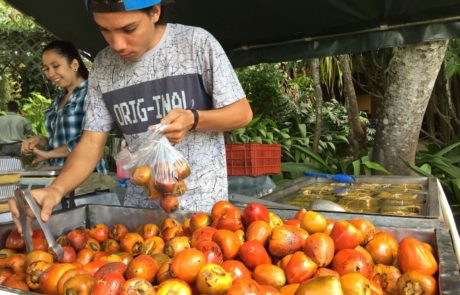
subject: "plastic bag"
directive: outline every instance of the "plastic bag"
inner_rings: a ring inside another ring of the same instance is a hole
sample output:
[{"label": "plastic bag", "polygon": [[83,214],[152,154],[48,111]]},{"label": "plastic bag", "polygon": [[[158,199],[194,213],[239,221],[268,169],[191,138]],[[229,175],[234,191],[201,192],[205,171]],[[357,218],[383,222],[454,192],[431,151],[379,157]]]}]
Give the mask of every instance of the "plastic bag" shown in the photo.
[{"label": "plastic bag", "polygon": [[129,148],[121,150],[115,157],[116,161],[122,164],[122,170],[131,170],[131,180],[136,184],[146,187],[146,192],[149,199],[156,200],[160,200],[160,206],[168,213],[174,212],[178,207],[178,196],[185,194],[187,188],[185,180],[191,173],[189,164],[182,154],[176,150],[162,132],[168,125],[160,124],[154,131],[150,131],[133,141]]}]

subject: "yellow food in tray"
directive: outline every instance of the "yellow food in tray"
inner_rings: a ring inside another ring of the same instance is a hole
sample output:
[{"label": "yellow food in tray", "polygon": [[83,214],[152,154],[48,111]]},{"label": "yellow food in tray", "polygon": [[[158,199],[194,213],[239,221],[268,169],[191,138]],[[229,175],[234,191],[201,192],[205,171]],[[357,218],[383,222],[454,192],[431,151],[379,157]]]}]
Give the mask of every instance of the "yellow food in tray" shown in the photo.
[{"label": "yellow food in tray", "polygon": [[377,213],[406,216],[422,214],[424,206],[428,197],[426,190],[423,184],[406,183],[361,183],[317,183],[307,185],[299,189],[298,194],[286,196],[279,200],[281,203],[293,205],[301,207],[307,207],[312,201],[321,199],[335,202],[344,208],[347,212],[368,213]]},{"label": "yellow food in tray", "polygon": [[412,200],[417,199],[418,195],[416,194],[407,194],[399,192],[395,192],[383,191],[384,192],[380,192],[374,196],[378,197],[376,198],[385,199],[400,199],[404,198],[406,200]]},{"label": "yellow food in tray", "polygon": [[297,206],[303,208],[305,208],[309,206],[311,202],[312,201],[307,201],[291,200],[286,200],[288,201],[284,201],[281,203],[288,205]]},{"label": "yellow food in tray", "polygon": [[382,206],[379,212],[383,214],[395,215],[408,216],[416,216],[420,215],[422,210],[420,206]]},{"label": "yellow food in tray", "polygon": [[20,175],[19,173],[15,173],[13,174],[0,174],[0,185],[7,184],[11,184],[18,183],[20,180]]},{"label": "yellow food in tray", "polygon": [[337,203],[349,211],[356,212],[378,212],[379,208],[379,201],[371,198],[364,199],[359,199],[341,198]]},{"label": "yellow food in tray", "polygon": [[368,200],[373,199],[372,195],[368,192],[357,192],[353,191],[345,195],[341,195],[339,199],[359,200]]},{"label": "yellow food in tray", "polygon": [[346,188],[344,189],[339,189],[334,191],[334,193],[338,196],[342,197],[346,197],[350,196],[357,197],[364,195],[370,195],[371,193],[371,191],[365,189],[357,188]]},{"label": "yellow food in tray", "polygon": [[311,201],[319,199],[330,200],[330,201],[334,201],[338,198],[334,195],[329,193],[327,194],[300,194],[294,197],[293,199],[305,201]]},{"label": "yellow food in tray", "polygon": [[334,195],[329,193],[330,194],[299,194],[293,197],[285,198],[280,200],[281,203],[295,206],[304,207],[308,207],[308,206],[312,201],[320,199],[327,200],[335,202],[338,198]]},{"label": "yellow food in tray", "polygon": [[354,185],[354,189],[358,189],[372,191],[378,191],[384,189],[392,185],[388,184],[384,184],[370,183],[357,183],[355,184]]},{"label": "yellow food in tray", "polygon": [[302,192],[311,192],[309,193],[318,192],[331,192],[336,189],[339,188],[347,186],[349,184],[341,183],[332,183],[328,184],[324,184],[312,185],[305,186],[302,188],[301,189]]},{"label": "yellow food in tray", "polygon": [[390,205],[404,206],[405,205],[422,205],[426,202],[425,201],[424,197],[419,195],[396,194],[395,194],[395,197],[389,198],[380,198],[381,204],[381,206]]},{"label": "yellow food in tray", "polygon": [[421,184],[392,184],[390,188],[390,189],[394,190],[398,190],[399,192],[410,191],[410,190],[415,191],[423,191],[423,185]]}]

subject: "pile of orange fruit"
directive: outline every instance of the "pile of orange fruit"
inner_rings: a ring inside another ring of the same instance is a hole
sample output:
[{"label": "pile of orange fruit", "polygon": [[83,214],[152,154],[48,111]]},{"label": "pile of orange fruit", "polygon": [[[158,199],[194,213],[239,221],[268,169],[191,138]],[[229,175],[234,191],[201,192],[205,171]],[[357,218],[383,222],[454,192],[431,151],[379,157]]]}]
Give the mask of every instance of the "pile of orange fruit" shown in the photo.
[{"label": "pile of orange fruit", "polygon": [[438,293],[437,279],[438,264],[430,245],[413,237],[407,236],[398,241],[391,232],[377,229],[369,220],[361,219],[333,221],[324,217],[321,213],[302,209],[292,219],[284,220],[259,203],[251,203],[241,210],[225,200],[214,205],[211,213],[194,213],[184,220],[178,220],[168,216],[159,223],[143,223],[130,232],[123,224],[98,224],[89,229],[75,229],[57,239],[64,249],[64,255],[60,260],[49,250],[42,232],[34,231],[34,251],[23,254],[24,242],[14,229],[7,238],[5,248],[0,251],[0,282],[3,286],[49,294],[185,294],[258,294],[262,295],[273,294],[324,294],[337,295],[360,294],[422,294],[429,295]]}]

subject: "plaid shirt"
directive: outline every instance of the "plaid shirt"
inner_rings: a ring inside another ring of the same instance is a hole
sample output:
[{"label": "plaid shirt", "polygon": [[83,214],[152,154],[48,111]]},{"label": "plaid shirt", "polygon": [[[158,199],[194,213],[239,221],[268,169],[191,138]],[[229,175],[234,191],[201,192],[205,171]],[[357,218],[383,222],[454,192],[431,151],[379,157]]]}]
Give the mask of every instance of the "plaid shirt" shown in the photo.
[{"label": "plaid shirt", "polygon": [[[58,99],[54,100],[50,107],[48,109],[45,114],[45,124],[48,135],[50,149],[55,149],[60,146],[67,145],[68,149],[72,150],[78,142],[82,134],[82,126],[85,119],[84,104],[89,82],[85,81],[74,89],[63,108],[59,108],[59,102],[65,97],[65,91],[60,95]],[[53,158],[48,161],[50,165],[57,166],[63,166],[66,158]],[[98,162],[97,171],[107,174],[103,159]]]}]

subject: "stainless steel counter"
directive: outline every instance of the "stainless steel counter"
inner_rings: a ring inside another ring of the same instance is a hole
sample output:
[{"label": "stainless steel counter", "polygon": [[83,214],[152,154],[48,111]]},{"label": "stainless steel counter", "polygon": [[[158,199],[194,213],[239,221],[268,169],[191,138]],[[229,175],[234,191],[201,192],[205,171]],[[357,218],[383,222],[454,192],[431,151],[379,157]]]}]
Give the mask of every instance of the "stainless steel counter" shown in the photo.
[{"label": "stainless steel counter", "polygon": [[[414,236],[421,240],[431,244],[438,258],[440,269],[439,276],[440,294],[460,294],[460,273],[452,241],[451,230],[447,224],[437,219],[413,217],[384,216],[372,214],[329,212],[322,212],[326,217],[334,220],[364,218],[374,223],[376,227],[390,231],[399,239],[409,235]],[[165,217],[172,216],[181,221],[192,214],[191,212],[178,212],[167,216],[163,211],[156,210],[103,205],[85,205],[63,212],[58,212],[53,215],[50,221],[50,227],[55,237],[76,227],[90,227],[99,223],[111,224],[123,222],[130,230],[134,230],[137,225],[149,222],[158,223]],[[0,246],[4,244],[8,231],[14,227],[13,223],[0,224]],[[293,218],[297,210],[272,208],[271,210],[285,219]],[[0,286],[0,292],[8,292],[10,291]],[[4,293],[8,294],[25,294],[23,293]]]}]

